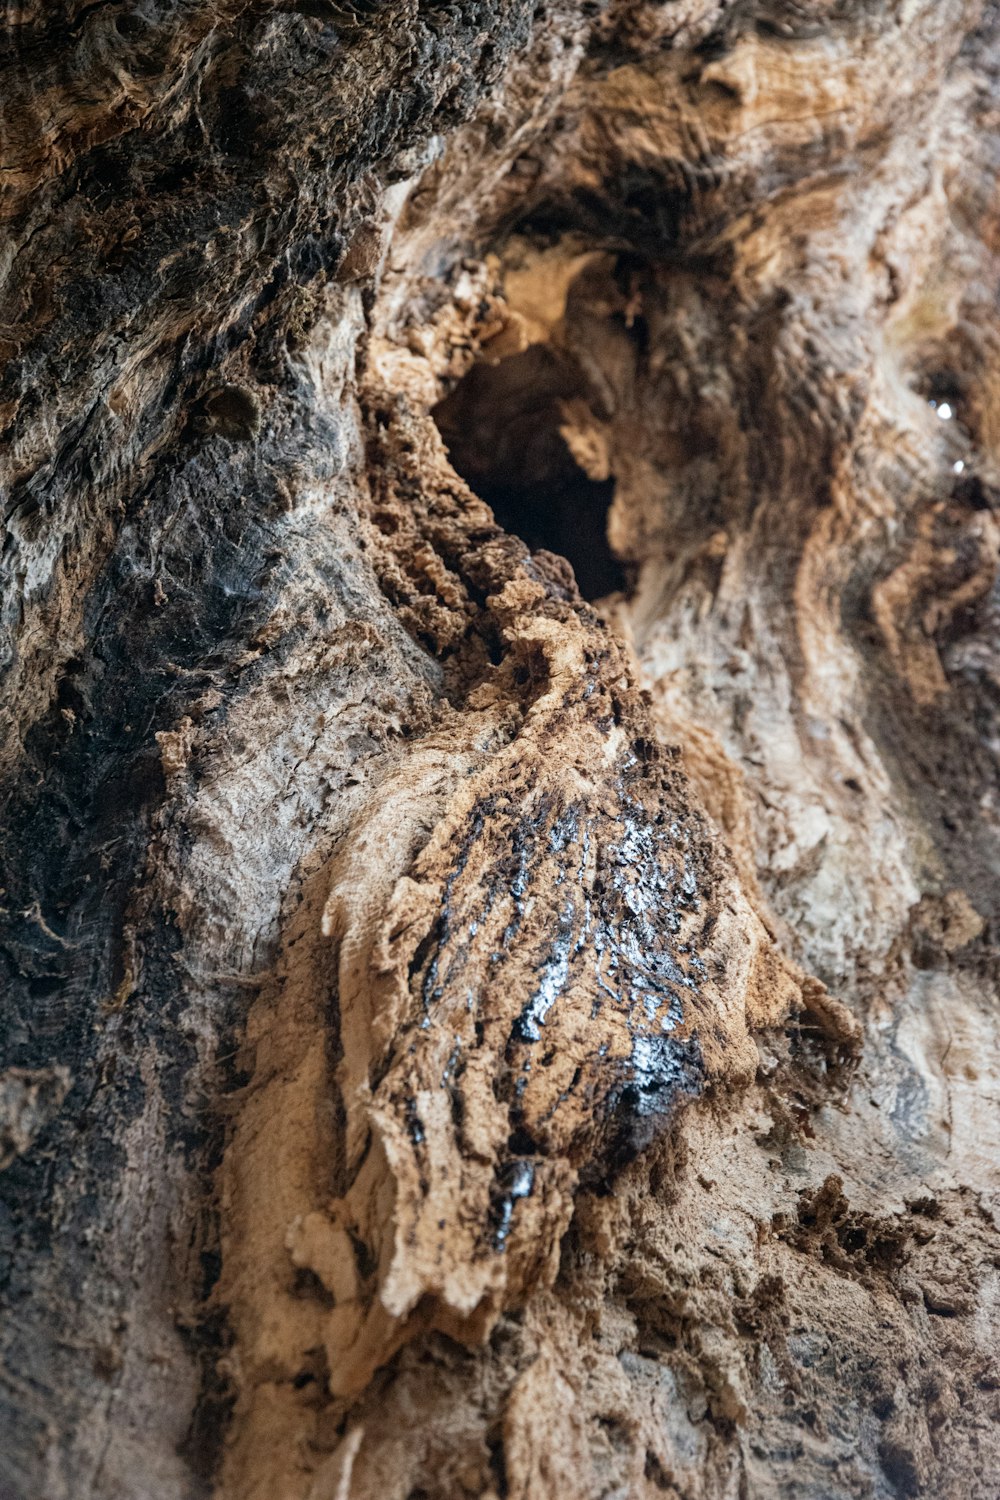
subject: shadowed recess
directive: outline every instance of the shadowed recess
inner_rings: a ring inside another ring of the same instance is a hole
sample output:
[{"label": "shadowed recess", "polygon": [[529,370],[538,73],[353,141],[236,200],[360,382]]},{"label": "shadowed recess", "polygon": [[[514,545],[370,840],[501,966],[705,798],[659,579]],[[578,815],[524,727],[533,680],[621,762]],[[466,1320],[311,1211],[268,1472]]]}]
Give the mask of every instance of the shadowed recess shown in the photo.
[{"label": "shadowed recess", "polygon": [[607,536],[607,516],[614,492],[614,478],[591,479],[576,461],[562,433],[564,418],[562,402],[584,395],[583,379],[572,361],[543,345],[535,345],[497,364],[478,363],[433,411],[456,471],[491,508],[504,529],[522,538],[533,550],[546,549],[565,557],[573,568],[581,594],[592,601],[629,587],[625,569],[612,551]]}]

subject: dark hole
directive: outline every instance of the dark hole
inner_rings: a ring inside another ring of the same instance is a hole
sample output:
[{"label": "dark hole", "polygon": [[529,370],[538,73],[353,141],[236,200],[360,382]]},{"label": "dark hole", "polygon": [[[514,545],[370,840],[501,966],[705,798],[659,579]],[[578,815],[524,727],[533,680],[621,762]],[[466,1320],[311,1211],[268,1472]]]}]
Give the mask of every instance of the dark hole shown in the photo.
[{"label": "dark hole", "polygon": [[507,1475],[503,1441],[502,1435],[487,1435],[487,1443],[489,1455],[489,1467],[497,1494],[504,1500],[509,1494],[509,1483]]},{"label": "dark hole", "polygon": [[204,422],[209,430],[217,432],[233,441],[249,440],[254,436],[260,424],[260,412],[256,397],[248,389],[235,385],[226,385],[208,394],[203,402]]},{"label": "dark hole", "polygon": [[350,1228],[348,1231],[355,1253],[357,1267],[360,1275],[365,1281],[373,1276],[377,1268],[377,1259],[365,1241]]},{"label": "dark hole", "polygon": [[938,403],[946,401],[952,404],[958,403],[964,393],[961,382],[954,372],[946,370],[936,370],[925,379],[925,393],[928,400],[932,400]]},{"label": "dark hole", "polygon": [[144,23],[141,18],[135,15],[119,15],[114,22],[115,29],[122,38],[127,40],[133,39],[142,33],[145,28]]},{"label": "dark hole", "polygon": [[324,1306],[328,1308],[332,1307],[334,1299],[319,1277],[309,1267],[297,1267],[294,1274],[293,1289],[294,1295],[310,1298],[319,1302]]},{"label": "dark hole", "polygon": [[978,511],[998,509],[998,494],[992,487],[985,484],[980,476],[972,474],[964,476],[955,483],[952,493],[958,502]]},{"label": "dark hole", "polygon": [[530,1156],[538,1150],[538,1146],[530,1132],[525,1126],[519,1124],[508,1137],[508,1148],[513,1154],[523,1156]]},{"label": "dark hole", "polygon": [[31,979],[28,985],[29,992],[32,997],[42,999],[58,993],[66,984],[65,976],[53,975],[42,975]]},{"label": "dark hole", "polygon": [[658,1490],[669,1490],[673,1488],[670,1478],[656,1454],[651,1450],[647,1450],[645,1459],[644,1474],[645,1478],[653,1483]]},{"label": "dark hole", "polygon": [[580,468],[560,431],[565,419],[560,402],[584,394],[581,378],[573,363],[541,344],[496,365],[478,364],[433,412],[455,468],[477,494],[490,505],[500,526],[521,538],[532,550],[544,549],[565,557],[573,568],[581,595],[591,601],[628,588],[625,568],[611,550],[607,535],[607,517],[614,491],[614,479],[592,479]]},{"label": "dark hole", "polygon": [[628,1433],[625,1423],[617,1415],[603,1415],[598,1417],[598,1424],[607,1436],[613,1449],[621,1452],[626,1450],[629,1446]]}]

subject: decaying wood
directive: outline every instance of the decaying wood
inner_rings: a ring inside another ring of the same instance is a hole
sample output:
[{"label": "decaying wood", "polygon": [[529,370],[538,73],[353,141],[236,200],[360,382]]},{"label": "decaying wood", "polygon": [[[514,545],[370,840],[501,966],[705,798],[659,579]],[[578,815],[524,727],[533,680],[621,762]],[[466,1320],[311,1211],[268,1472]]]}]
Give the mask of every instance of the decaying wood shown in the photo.
[{"label": "decaying wood", "polygon": [[7,6],[3,53],[2,579],[0,1225],[0,1490],[20,1500],[381,1500],[960,1496],[1000,1494],[1000,1050],[997,1043],[1000,386],[1000,10],[984,0],[618,0],[597,4],[65,0]]}]

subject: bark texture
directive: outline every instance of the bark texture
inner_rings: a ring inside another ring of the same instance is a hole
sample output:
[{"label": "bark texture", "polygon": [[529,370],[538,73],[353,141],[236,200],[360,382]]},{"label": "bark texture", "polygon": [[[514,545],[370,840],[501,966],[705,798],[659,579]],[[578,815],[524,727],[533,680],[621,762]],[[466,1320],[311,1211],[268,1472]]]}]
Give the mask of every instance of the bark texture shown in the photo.
[{"label": "bark texture", "polygon": [[453,0],[65,0],[10,2],[2,35],[0,721],[0,1242],[0,1493],[15,1500],[758,1500],[995,1499],[1000,1492],[1000,594],[1000,8],[983,0]]}]

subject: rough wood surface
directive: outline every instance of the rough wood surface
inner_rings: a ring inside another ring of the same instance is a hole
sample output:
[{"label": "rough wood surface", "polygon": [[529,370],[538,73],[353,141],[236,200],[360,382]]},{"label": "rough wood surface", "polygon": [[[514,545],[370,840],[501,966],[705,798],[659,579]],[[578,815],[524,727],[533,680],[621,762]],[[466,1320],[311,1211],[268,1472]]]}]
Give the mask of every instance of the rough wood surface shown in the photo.
[{"label": "rough wood surface", "polygon": [[2,544],[0,551],[0,1310],[0,1494],[13,1500],[654,1500],[883,1500],[1000,1495],[1000,842],[1000,384],[1000,9],[984,0],[637,0],[531,6],[515,1],[28,0],[7,5],[0,45]]}]

